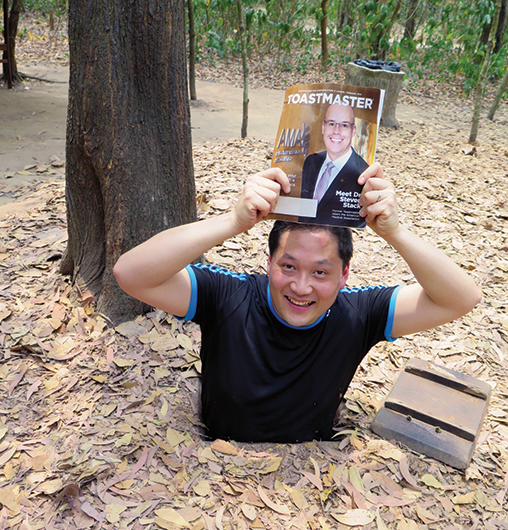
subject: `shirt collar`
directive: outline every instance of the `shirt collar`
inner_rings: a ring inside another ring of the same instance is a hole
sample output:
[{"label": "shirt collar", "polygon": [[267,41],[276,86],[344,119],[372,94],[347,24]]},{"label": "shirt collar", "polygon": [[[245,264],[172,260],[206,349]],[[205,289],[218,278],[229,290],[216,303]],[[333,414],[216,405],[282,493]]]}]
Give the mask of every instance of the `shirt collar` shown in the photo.
[{"label": "shirt collar", "polygon": [[267,298],[269,307],[271,311],[277,320],[286,326],[292,329],[299,330],[305,330],[310,329],[314,327],[320,323],[329,313],[329,309],[325,312],[315,321],[307,326],[293,326],[288,323],[278,315],[273,306],[270,292],[269,283],[267,285]]},{"label": "shirt collar", "polygon": [[336,169],[341,170],[346,164],[351,156],[353,151],[351,146],[348,152],[345,153],[345,154],[333,161],[330,159],[328,153],[327,153],[325,161],[325,164],[323,164],[323,167],[326,167],[327,163],[331,161],[334,165]]}]

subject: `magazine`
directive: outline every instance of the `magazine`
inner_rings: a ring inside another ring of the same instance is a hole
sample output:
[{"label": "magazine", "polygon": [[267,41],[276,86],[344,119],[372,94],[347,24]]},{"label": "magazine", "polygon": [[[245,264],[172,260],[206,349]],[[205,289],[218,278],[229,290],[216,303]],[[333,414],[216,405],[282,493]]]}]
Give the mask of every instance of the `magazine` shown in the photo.
[{"label": "magazine", "polygon": [[384,90],[380,89],[341,85],[329,83],[295,85],[287,88],[271,166],[280,168],[289,176],[291,187],[290,194],[281,194],[274,212],[270,218],[315,224],[365,228],[365,220],[359,216],[359,199],[362,188],[357,182],[358,176],[374,161],[377,137],[384,99]]}]

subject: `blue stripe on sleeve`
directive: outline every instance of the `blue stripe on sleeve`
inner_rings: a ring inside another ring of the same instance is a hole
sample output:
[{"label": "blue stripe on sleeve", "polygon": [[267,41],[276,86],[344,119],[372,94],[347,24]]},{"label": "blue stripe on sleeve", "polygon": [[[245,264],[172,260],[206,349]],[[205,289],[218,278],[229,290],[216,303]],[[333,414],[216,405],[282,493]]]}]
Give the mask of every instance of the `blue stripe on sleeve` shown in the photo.
[{"label": "blue stripe on sleeve", "polygon": [[188,265],[185,269],[188,273],[190,278],[191,284],[191,296],[188,310],[186,315],[181,320],[192,320],[194,317],[196,312],[198,295],[197,284],[195,273],[191,265]]},{"label": "blue stripe on sleeve", "polygon": [[394,316],[396,301],[398,293],[403,286],[399,286],[392,292],[391,296],[387,320],[384,333],[386,340],[391,342],[395,341],[397,337],[392,338],[392,332],[393,326]]}]

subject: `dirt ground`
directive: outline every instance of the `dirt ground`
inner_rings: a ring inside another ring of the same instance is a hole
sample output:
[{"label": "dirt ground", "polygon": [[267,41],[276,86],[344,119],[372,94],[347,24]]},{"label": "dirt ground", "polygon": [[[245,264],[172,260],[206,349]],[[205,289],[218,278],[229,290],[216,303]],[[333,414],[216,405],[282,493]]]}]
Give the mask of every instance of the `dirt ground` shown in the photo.
[{"label": "dirt ground", "polygon": [[[472,103],[437,87],[402,92],[397,109],[399,130],[380,129],[377,156],[397,190],[401,221],[414,232],[438,246],[475,278],[483,293],[483,302],[468,315],[435,330],[377,345],[364,360],[347,394],[335,441],[300,444],[243,444],[205,441],[196,411],[200,339],[199,330],[156,310],[114,328],[83,299],[81,305],[71,302],[71,284],[57,269],[66,244],[64,170],[66,83],[46,83],[32,79],[13,91],[0,87],[0,285],[0,492],[0,529],[129,529],[191,528],[195,530],[278,529],[455,530],[506,530],[508,526],[508,330],[507,306],[508,252],[508,107],[505,103],[492,123],[482,118],[476,149],[467,145]],[[370,424],[405,363],[414,356],[480,379],[493,387],[491,400],[469,468],[462,471],[371,433]],[[246,175],[268,165],[280,114],[284,92],[262,87],[251,90],[250,138],[240,141],[241,89],[218,69],[203,70],[198,86],[199,103],[192,110],[194,159],[200,218],[215,215],[231,207]],[[391,285],[412,282],[412,274],[393,250],[369,230],[355,233],[355,254],[348,286],[352,287],[378,283]],[[258,273],[265,269],[268,223],[261,223],[206,254],[210,263]],[[35,76],[66,81],[66,66],[41,66],[32,61],[21,68]]]},{"label": "dirt ground", "polygon": [[[46,82],[28,78],[22,85],[10,90],[0,88],[0,107],[2,111],[2,123],[0,127],[0,169],[1,184],[0,206],[15,199],[11,192],[24,183],[33,182],[34,175],[22,173],[26,166],[36,165],[43,166],[50,164],[55,158],[63,161],[65,157],[65,137],[68,91],[68,66],[39,65],[23,65],[23,72]],[[242,89],[218,82],[197,80],[198,100],[191,103],[192,136],[194,144],[201,144],[206,141],[217,142],[239,137],[242,117]],[[250,91],[249,114],[249,136],[274,141],[285,92],[278,90],[257,88]]]}]

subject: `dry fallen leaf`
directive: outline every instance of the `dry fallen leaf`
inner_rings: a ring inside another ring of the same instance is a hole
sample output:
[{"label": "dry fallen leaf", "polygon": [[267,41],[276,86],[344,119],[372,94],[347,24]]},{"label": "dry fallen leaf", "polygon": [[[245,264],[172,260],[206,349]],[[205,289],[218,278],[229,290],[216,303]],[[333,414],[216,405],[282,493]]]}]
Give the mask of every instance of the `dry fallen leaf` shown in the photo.
[{"label": "dry fallen leaf", "polygon": [[376,516],[375,512],[370,511],[363,509],[353,509],[343,513],[332,513],[332,517],[342,524],[352,527],[355,526],[362,526],[367,525],[374,521]]},{"label": "dry fallen leaf", "polygon": [[269,498],[260,485],[258,485],[257,490],[259,496],[265,505],[277,513],[284,515],[289,515],[290,511],[287,506],[278,504],[270,500]]},{"label": "dry fallen leaf", "polygon": [[234,456],[238,454],[238,449],[230,443],[223,440],[217,439],[211,445],[211,449],[217,452],[227,455],[232,455]]}]

